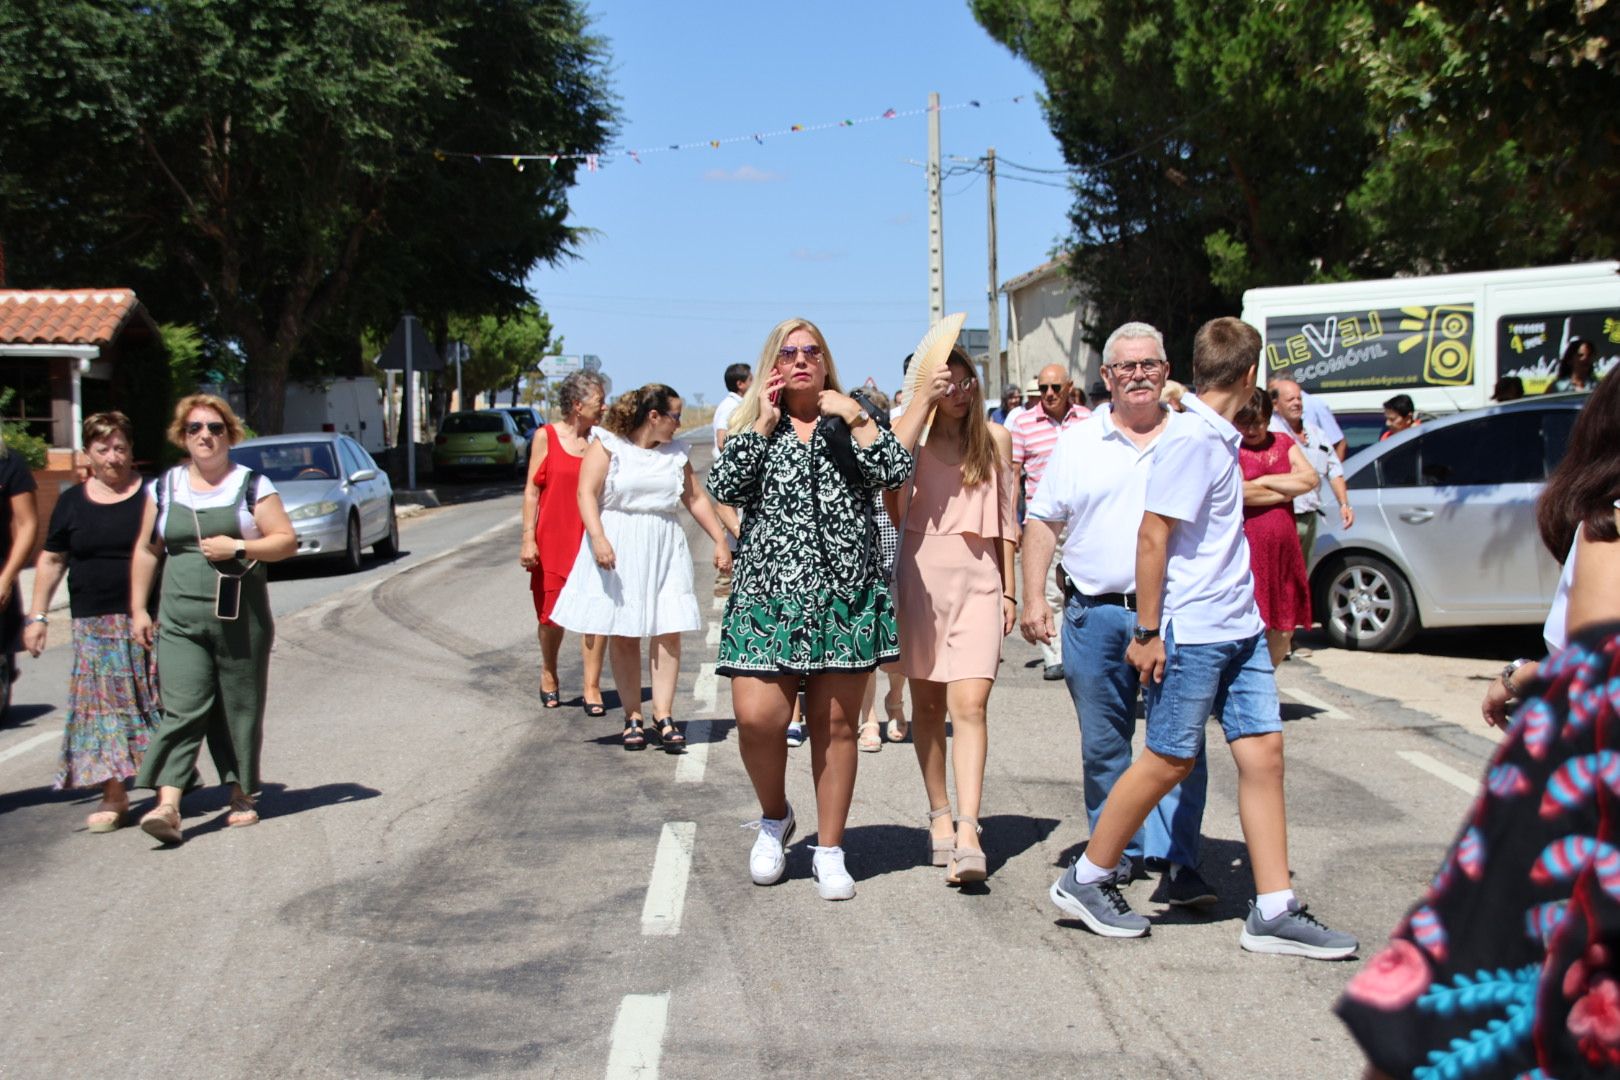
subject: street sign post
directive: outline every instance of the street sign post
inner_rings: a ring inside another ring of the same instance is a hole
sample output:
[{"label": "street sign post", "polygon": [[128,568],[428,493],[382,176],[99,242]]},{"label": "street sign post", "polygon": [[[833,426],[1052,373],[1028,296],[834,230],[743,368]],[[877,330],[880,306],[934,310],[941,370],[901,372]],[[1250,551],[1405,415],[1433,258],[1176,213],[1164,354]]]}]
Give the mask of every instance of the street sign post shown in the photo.
[{"label": "street sign post", "polygon": [[402,426],[405,436],[407,471],[407,489],[414,491],[416,487],[415,421],[413,384],[415,370],[442,370],[445,366],[416,317],[407,310],[396,325],[385,348],[376,361],[376,365],[382,370],[404,370],[404,413]]}]

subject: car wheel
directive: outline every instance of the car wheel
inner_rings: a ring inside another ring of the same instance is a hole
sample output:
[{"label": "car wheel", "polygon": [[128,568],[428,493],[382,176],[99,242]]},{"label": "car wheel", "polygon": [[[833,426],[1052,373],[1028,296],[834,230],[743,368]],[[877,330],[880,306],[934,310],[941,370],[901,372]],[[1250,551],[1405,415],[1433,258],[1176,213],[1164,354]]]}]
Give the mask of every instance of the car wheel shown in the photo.
[{"label": "car wheel", "polygon": [[362,540],[360,523],[357,515],[351,513],[348,523],[345,548],[342,558],[342,566],[345,572],[354,572],[360,570],[362,563]]},{"label": "car wheel", "polygon": [[1409,641],[1419,628],[1415,602],[1410,588],[1403,575],[1386,561],[1374,555],[1355,553],[1337,559],[1319,581],[1318,609],[1329,638],[1336,646],[1347,649],[1381,652],[1395,649]]},{"label": "car wheel", "polygon": [[395,507],[391,502],[388,511],[388,528],[386,534],[373,545],[373,550],[379,557],[390,558],[397,556],[399,549],[399,531]]}]

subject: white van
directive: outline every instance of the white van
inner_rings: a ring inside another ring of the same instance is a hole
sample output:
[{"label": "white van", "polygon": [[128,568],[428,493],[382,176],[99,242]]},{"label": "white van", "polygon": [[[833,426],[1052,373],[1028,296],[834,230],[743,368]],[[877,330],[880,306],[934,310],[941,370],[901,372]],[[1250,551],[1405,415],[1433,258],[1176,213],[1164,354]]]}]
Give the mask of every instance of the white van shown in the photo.
[{"label": "white van", "polygon": [[368,377],[346,377],[318,383],[288,382],[282,430],[287,433],[326,432],[348,435],[374,455],[387,448],[382,406],[382,392],[375,379]]},{"label": "white van", "polygon": [[1559,266],[1248,290],[1244,295],[1242,317],[1264,335],[1261,377],[1288,376],[1337,412],[1381,413],[1382,402],[1397,393],[1409,393],[1418,412],[1438,415],[1486,406],[1499,376],[1519,376],[1527,396],[1541,393],[1552,384],[1564,349],[1574,336],[1594,342],[1600,376],[1620,361],[1620,260]]}]

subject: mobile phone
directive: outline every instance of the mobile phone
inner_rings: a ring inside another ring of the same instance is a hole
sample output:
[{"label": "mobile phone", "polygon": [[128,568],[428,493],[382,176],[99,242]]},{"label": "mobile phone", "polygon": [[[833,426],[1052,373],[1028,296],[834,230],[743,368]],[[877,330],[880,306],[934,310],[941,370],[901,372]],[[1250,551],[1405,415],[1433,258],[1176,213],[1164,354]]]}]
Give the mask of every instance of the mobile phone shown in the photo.
[{"label": "mobile phone", "polygon": [[216,593],[215,614],[220,620],[230,621],[239,618],[242,579],[239,577],[216,574]]}]

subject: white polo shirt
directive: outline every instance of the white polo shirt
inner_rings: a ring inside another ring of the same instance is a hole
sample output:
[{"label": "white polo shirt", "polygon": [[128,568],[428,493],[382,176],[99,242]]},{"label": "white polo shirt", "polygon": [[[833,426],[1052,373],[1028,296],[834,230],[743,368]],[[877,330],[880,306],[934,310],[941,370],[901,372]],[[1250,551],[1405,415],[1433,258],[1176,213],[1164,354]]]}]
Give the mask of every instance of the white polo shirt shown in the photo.
[{"label": "white polo shirt", "polygon": [[1173,626],[1177,644],[1205,644],[1246,639],[1265,629],[1255,599],[1249,549],[1243,531],[1242,476],[1238,454],[1242,434],[1228,421],[1191,394],[1182,397],[1186,412],[1171,415],[1169,425],[1155,446],[1143,509],[1174,519],[1177,523],[1169,538],[1162,626]]},{"label": "white polo shirt", "polygon": [[1321,400],[1301,390],[1301,395],[1305,421],[1314,426],[1326,437],[1330,445],[1335,445],[1345,437],[1330,408]]},{"label": "white polo shirt", "polygon": [[1088,595],[1134,592],[1137,531],[1141,518],[1154,449],[1164,437],[1163,431],[1141,450],[1112,422],[1112,404],[1103,404],[1087,419],[1061,433],[1049,459],[1043,480],[1026,512],[1030,517],[1068,527],[1061,555],[1062,566],[1079,591]]},{"label": "white polo shirt", "polygon": [[743,401],[742,396],[733,391],[729,391],[725,398],[716,407],[712,420],[716,450],[720,448],[722,433],[726,432],[727,427],[733,414]]}]

